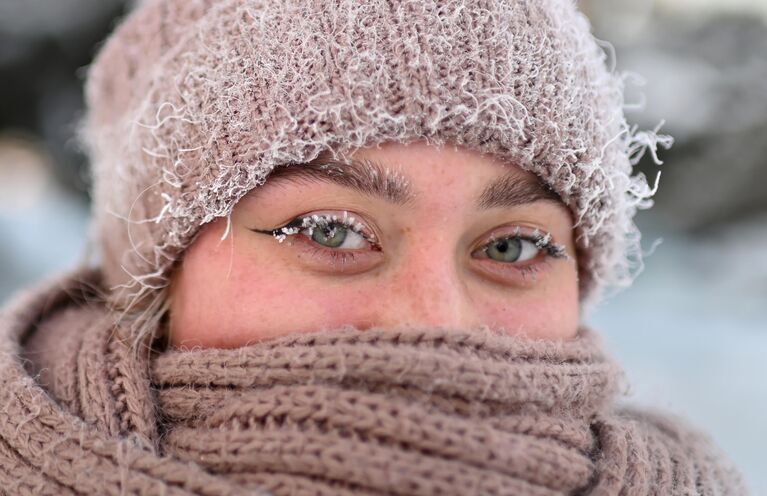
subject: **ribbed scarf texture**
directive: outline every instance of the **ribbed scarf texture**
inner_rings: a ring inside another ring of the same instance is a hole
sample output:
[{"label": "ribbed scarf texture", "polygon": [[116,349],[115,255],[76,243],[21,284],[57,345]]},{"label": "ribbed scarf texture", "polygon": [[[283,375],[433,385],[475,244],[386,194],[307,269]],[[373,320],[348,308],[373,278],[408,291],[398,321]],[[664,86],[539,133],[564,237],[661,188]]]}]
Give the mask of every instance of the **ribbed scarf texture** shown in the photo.
[{"label": "ribbed scarf texture", "polygon": [[91,273],[79,273],[48,283],[21,296],[1,314],[0,328],[0,492],[4,494],[118,494],[427,495],[646,495],[745,495],[739,475],[708,438],[670,417],[615,406],[622,384],[620,371],[602,352],[597,335],[584,327],[572,341],[533,341],[485,330],[404,329],[343,329],[292,335],[231,350],[158,350],[155,354],[131,353],[90,289],[98,283]]}]

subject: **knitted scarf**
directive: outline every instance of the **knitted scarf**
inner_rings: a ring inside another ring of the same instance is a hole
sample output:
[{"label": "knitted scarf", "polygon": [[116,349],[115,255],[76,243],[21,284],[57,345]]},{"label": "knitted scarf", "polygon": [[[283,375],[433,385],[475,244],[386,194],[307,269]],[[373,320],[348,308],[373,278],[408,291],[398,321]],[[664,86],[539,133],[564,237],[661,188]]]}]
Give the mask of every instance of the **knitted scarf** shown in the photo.
[{"label": "knitted scarf", "polygon": [[404,329],[344,329],[291,335],[234,349],[131,351],[92,290],[99,285],[95,272],[78,272],[22,294],[0,317],[0,492],[11,494],[86,494],[459,495],[561,495],[566,494],[627,495],[744,495],[739,476],[706,437],[668,417],[615,406],[621,385],[619,369],[602,353],[597,336],[585,327],[570,341],[534,341],[488,330]]}]

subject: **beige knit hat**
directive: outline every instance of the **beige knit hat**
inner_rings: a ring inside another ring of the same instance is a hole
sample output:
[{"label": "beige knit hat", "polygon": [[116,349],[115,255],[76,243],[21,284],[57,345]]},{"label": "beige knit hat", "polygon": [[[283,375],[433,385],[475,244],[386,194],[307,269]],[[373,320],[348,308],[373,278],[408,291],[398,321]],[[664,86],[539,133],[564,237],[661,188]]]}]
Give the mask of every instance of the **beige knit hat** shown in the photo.
[{"label": "beige knit hat", "polygon": [[655,155],[657,144],[670,145],[671,138],[630,128],[623,115],[623,76],[606,66],[607,56],[590,33],[590,25],[571,0],[256,0],[145,0],[131,13],[110,37],[90,68],[86,89],[88,110],[80,132],[92,160],[94,182],[93,235],[114,306],[124,309],[162,294],[172,267],[203,224],[230,214],[237,200],[264,182],[274,165],[310,161],[324,151],[338,154],[388,141],[407,142],[424,139],[433,144],[457,144],[488,153],[536,174],[563,199],[575,216],[582,302],[597,302],[605,288],[628,286],[641,264],[639,233],[632,219],[637,209],[650,207],[653,192],[643,175],[631,176],[632,166],[648,148]]}]

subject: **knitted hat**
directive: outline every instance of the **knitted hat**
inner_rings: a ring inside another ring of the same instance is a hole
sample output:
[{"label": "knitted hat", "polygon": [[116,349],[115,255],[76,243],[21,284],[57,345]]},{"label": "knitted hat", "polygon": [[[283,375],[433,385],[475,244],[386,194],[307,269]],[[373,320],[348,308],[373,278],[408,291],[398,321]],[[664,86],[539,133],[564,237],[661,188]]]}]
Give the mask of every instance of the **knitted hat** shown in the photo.
[{"label": "knitted hat", "polygon": [[606,55],[591,35],[589,23],[570,0],[367,0],[145,0],[122,22],[90,66],[86,89],[88,111],[80,132],[91,156],[94,178],[93,237],[99,248],[104,277],[115,305],[124,307],[163,291],[173,266],[205,223],[229,215],[238,200],[265,181],[275,165],[310,161],[323,152],[346,154],[378,143],[423,140],[435,145],[456,144],[489,154],[537,175],[574,213],[582,301],[596,301],[607,287],[629,285],[641,259],[638,231],[632,219],[637,209],[650,207],[653,192],[643,175],[631,176],[632,166],[647,149],[671,142],[669,138],[628,127],[623,114],[623,77],[606,66]]}]

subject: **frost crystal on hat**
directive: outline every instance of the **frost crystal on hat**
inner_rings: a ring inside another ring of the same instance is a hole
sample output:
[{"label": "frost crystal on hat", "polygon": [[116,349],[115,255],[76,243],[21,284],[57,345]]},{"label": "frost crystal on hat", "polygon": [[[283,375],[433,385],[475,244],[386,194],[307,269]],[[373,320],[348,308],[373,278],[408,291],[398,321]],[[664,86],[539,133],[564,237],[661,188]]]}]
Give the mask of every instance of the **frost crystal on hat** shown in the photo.
[{"label": "frost crystal on hat", "polygon": [[172,266],[206,222],[229,215],[237,200],[263,183],[277,164],[311,161],[324,151],[336,156],[379,143],[423,140],[436,145],[454,144],[487,153],[536,174],[561,197],[574,214],[582,301],[597,302],[605,288],[628,286],[641,262],[639,233],[632,219],[637,209],[650,207],[653,190],[642,175],[632,176],[632,166],[646,150],[670,144],[670,138],[629,127],[623,113],[623,76],[607,66],[606,55],[590,33],[590,25],[571,0],[490,0],[468,3],[461,0],[330,0],[146,0],[120,25],[91,66],[86,91],[89,111],[81,131],[92,157],[95,191],[93,234],[99,244],[106,282],[113,287],[113,301],[133,301],[163,289]]}]

